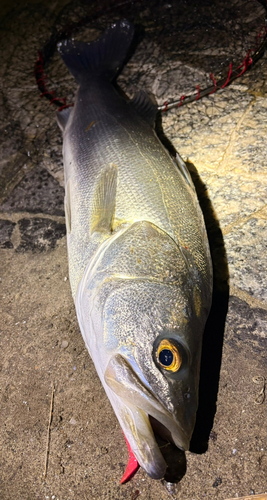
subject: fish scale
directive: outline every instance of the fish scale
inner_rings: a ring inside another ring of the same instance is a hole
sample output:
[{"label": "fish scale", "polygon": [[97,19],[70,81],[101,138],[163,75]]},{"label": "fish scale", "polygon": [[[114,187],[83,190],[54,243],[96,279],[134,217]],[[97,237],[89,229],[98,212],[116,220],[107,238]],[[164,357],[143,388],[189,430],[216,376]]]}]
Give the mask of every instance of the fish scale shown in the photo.
[{"label": "fish scale", "polygon": [[[137,461],[153,479],[163,478],[180,450],[188,450],[196,418],[202,337],[211,304],[212,290],[212,266],[204,222],[190,174],[181,160],[174,161],[156,136],[154,129],[157,107],[145,92],[139,92],[131,101],[117,91],[112,83],[124,61],[133,36],[134,27],[126,21],[121,21],[109,27],[101,38],[89,45],[73,41],[64,41],[59,47],[62,58],[79,84],[74,106],[58,113],[58,122],[63,134],[63,154],[65,178],[65,204],[70,282],[81,332],[98,374],[122,428],[127,442]],[[171,444],[171,452],[165,454],[162,442]]]},{"label": "fish scale", "polygon": [[[81,234],[85,235],[77,262],[77,270],[73,271],[71,279],[73,289],[76,290],[81,277],[81,261],[84,261],[84,249],[88,245],[90,236],[90,221],[92,217],[92,199],[102,169],[113,163],[118,169],[118,181],[116,197],[116,206],[113,226],[115,228],[122,223],[143,220],[149,221],[165,230],[180,246],[187,246],[194,256],[198,266],[203,269],[207,248],[204,224],[194,191],[187,184],[174,162],[163,148],[153,130],[137,113],[130,104],[125,102],[114,90],[109,82],[104,82],[103,89],[95,91],[96,81],[89,82],[79,89],[73,113],[73,118],[65,131],[64,138],[68,146],[64,146],[64,162],[67,182],[72,182],[71,194],[75,202],[75,212],[72,224],[73,228],[69,248],[70,255],[77,254],[77,241],[81,241]],[[114,102],[108,111],[108,104],[112,98]],[[90,122],[94,124],[86,131]],[[97,104],[93,103],[96,98]],[[91,95],[95,96],[93,101]]]}]

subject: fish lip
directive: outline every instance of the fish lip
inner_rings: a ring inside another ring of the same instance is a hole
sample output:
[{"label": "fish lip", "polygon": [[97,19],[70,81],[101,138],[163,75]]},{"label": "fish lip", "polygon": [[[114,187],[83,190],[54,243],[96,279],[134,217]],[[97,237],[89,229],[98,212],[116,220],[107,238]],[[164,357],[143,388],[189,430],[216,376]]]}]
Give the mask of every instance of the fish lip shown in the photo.
[{"label": "fish lip", "polygon": [[184,451],[189,449],[190,438],[183,429],[172,413],[164,407],[164,406],[144,384],[140,379],[127,360],[119,354],[111,358],[105,372],[104,379],[109,389],[111,389],[111,395],[110,399],[124,433],[141,467],[145,469],[149,476],[155,479],[163,478],[166,472],[167,464],[160,450],[155,433],[155,429],[158,423],[161,430],[166,429],[170,440],[176,447]]}]

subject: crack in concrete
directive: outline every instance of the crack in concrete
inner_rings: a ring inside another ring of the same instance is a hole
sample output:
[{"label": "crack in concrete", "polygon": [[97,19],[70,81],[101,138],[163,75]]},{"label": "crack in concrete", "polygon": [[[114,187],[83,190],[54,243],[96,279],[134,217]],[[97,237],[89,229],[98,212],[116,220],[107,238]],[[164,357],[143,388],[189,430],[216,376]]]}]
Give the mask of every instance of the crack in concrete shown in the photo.
[{"label": "crack in concrete", "polygon": [[232,131],[230,134],[230,137],[222,158],[219,163],[218,166],[218,170],[219,168],[221,173],[226,172],[226,168],[232,155],[232,152],[236,142],[238,133],[242,124],[256,102],[257,98],[255,96],[250,103],[248,105],[237,122]]},{"label": "crack in concrete", "polygon": [[[267,219],[267,204],[264,205],[264,206],[257,210],[253,212],[249,215],[241,218],[236,219],[235,221],[229,224],[224,228],[223,227],[222,232],[224,236],[228,234],[234,229],[238,226],[240,227],[250,220],[256,217],[256,218]],[[266,209],[266,215],[264,212]]]},{"label": "crack in concrete", "polygon": [[[10,164],[8,161],[7,163],[5,171],[3,171],[2,178],[5,178],[6,171],[9,172],[13,170],[13,173],[9,181],[3,182],[3,190],[0,190],[0,205],[2,205],[8,198],[21,181],[25,176],[27,174],[36,166],[36,163],[31,160],[25,153],[25,151],[19,152],[14,155],[14,161]],[[21,166],[17,165],[17,169],[15,164],[20,162]]]},{"label": "crack in concrete", "polygon": [[250,294],[234,286],[230,286],[230,295],[231,295],[235,296],[241,300],[245,301],[251,308],[259,308],[267,311],[267,303],[250,295]]},{"label": "crack in concrete", "polygon": [[25,212],[7,213],[3,212],[5,213],[0,213],[0,219],[5,220],[9,220],[9,221],[17,223],[20,219],[26,218],[31,219],[40,218],[53,220],[53,221],[64,224],[65,222],[65,217],[56,215],[45,214],[41,212],[37,213],[27,212]]}]

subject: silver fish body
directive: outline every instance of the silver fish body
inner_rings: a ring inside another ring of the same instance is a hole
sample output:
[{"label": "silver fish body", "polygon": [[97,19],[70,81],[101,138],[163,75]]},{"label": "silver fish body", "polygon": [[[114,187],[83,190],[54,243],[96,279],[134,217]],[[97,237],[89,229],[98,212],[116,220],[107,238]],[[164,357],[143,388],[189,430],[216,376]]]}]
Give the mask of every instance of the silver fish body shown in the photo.
[{"label": "silver fish body", "polygon": [[198,390],[202,335],[211,304],[212,286],[212,268],[205,226],[190,175],[182,164],[172,159],[155,134],[153,126],[157,109],[147,95],[141,91],[131,102],[116,91],[112,82],[127,53],[133,34],[133,26],[124,20],[107,29],[101,39],[90,45],[67,41],[60,45],[60,54],[79,84],[74,107],[58,113],[58,121],[63,133],[63,154],[66,192],[65,204],[70,281],[81,331],[100,378],[124,432],[138,461],[151,477],[158,478],[163,477],[167,466],[155,438],[155,422],[159,423],[157,432],[165,434],[179,448],[187,450],[193,430],[198,402]]}]

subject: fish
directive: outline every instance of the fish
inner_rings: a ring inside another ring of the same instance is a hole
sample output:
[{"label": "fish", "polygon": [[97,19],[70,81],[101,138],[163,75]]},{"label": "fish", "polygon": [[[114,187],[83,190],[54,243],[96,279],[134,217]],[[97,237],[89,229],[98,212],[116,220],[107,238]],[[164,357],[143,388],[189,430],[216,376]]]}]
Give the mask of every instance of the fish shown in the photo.
[{"label": "fish", "polygon": [[74,105],[57,112],[57,120],[63,135],[63,155],[65,186],[65,209],[70,283],[81,333],[100,379],[120,424],[132,455],[152,479],[165,478],[168,464],[160,447],[158,437],[164,438],[175,449],[188,450],[195,423],[198,400],[198,391],[203,331],[211,307],[212,291],[212,265],[208,240],[204,221],[190,173],[180,156],[173,158],[160,141],[155,131],[155,124],[158,108],[154,98],[141,89],[130,99],[117,88],[115,81],[127,58],[134,34],[134,25],[126,20],[120,20],[107,28],[100,38],[90,44],[73,40],[63,40],[58,47],[61,57],[78,84]]}]

